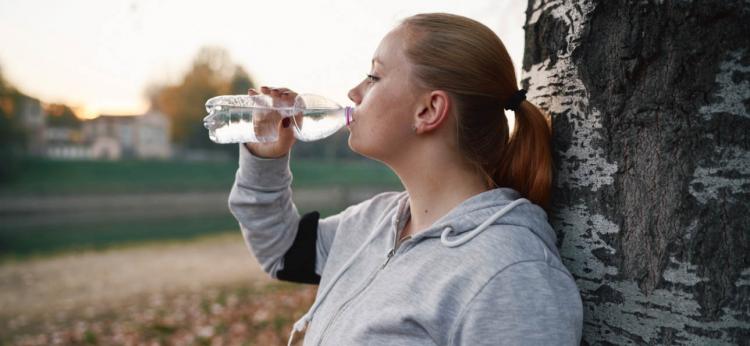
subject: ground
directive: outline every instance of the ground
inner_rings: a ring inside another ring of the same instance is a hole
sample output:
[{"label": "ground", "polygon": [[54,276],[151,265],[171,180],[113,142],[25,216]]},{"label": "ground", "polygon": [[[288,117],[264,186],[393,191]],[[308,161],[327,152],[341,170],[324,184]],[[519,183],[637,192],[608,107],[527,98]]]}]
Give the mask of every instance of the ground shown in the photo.
[{"label": "ground", "polygon": [[6,262],[0,268],[0,342],[4,344],[33,345],[62,344],[178,344],[285,345],[293,321],[301,317],[313,301],[317,286],[282,283],[267,277],[252,256],[239,233],[181,241],[131,246],[107,250],[65,254],[16,262]]}]

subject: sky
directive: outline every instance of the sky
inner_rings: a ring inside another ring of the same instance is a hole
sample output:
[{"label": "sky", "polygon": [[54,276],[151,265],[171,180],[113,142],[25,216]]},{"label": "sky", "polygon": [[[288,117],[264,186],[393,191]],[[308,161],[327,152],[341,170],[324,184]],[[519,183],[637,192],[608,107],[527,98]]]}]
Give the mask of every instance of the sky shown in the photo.
[{"label": "sky", "polygon": [[370,71],[370,61],[381,39],[401,19],[420,12],[445,12],[468,16],[486,25],[502,39],[513,60],[519,78],[524,41],[523,24],[525,18],[526,0],[427,1],[397,0],[362,1],[326,0],[248,1],[106,0],[0,0],[0,68],[5,79],[21,91],[46,103],[64,103],[75,108],[79,116],[90,118],[102,114],[141,114],[149,108],[144,90],[151,84],[178,83],[202,46],[220,46],[228,51],[233,62],[243,66],[257,85],[286,86],[298,92],[324,95],[343,105],[349,105],[346,93]]}]

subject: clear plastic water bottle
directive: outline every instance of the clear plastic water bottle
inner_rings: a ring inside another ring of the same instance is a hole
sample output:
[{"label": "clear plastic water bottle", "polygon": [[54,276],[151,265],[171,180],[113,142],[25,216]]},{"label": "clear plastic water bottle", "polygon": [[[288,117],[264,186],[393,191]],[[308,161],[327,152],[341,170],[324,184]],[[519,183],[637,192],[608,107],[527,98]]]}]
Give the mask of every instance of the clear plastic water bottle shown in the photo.
[{"label": "clear plastic water bottle", "polygon": [[208,130],[210,139],[217,143],[273,142],[278,139],[279,123],[285,118],[289,118],[296,138],[303,141],[314,141],[331,135],[352,122],[353,107],[343,107],[324,97],[311,94],[302,94],[297,96],[293,104],[274,104],[272,96],[260,94],[258,95],[226,95],[214,97],[208,100],[205,105],[208,115],[203,119],[204,125]]}]

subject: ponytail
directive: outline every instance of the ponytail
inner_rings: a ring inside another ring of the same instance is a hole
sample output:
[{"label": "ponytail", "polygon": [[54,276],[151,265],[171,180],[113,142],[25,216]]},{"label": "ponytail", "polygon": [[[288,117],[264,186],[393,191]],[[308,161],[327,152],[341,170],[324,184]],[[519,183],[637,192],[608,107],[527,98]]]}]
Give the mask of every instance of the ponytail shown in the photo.
[{"label": "ponytail", "polygon": [[527,101],[522,101],[515,112],[515,127],[506,146],[493,179],[496,184],[513,188],[534,203],[547,209],[551,193],[552,175],[551,134],[551,127],[549,119],[535,106]]}]

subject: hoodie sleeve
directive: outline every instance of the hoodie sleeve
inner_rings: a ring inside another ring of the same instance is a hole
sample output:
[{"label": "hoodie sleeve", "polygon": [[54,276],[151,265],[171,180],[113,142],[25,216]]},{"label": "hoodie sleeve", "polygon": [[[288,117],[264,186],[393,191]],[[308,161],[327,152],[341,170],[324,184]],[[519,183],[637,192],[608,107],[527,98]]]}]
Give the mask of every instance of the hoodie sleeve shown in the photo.
[{"label": "hoodie sleeve", "polygon": [[[239,165],[228,201],[229,209],[238,222],[245,241],[265,272],[274,278],[290,281],[309,283],[317,283],[327,256],[328,250],[333,240],[340,216],[336,215],[320,220],[317,212],[310,213],[301,217],[292,200],[291,182],[292,176],[289,166],[289,155],[273,159],[261,158],[251,154],[244,145],[240,144]],[[285,261],[289,263],[285,269]]]},{"label": "hoodie sleeve", "polygon": [[579,293],[574,281],[567,273],[557,269],[544,261],[527,261],[510,265],[497,274],[484,286],[464,309],[454,326],[451,345],[580,345],[582,330],[582,305]]}]

